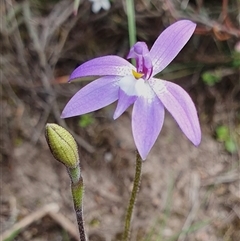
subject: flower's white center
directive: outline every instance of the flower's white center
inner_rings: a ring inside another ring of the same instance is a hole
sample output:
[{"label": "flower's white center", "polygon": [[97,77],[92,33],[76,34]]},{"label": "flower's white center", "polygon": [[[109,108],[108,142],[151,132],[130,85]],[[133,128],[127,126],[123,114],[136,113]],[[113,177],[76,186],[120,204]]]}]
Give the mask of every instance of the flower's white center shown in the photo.
[{"label": "flower's white center", "polygon": [[145,98],[152,98],[154,96],[154,92],[153,91],[149,85],[148,81],[146,81],[143,79],[138,79],[140,80],[136,81],[135,88],[137,95],[137,96],[141,96]]},{"label": "flower's white center", "polygon": [[119,87],[128,95],[131,96],[135,96],[137,95],[135,86],[136,84],[136,79],[131,75],[127,76],[126,76],[120,79],[119,83]]},{"label": "flower's white center", "polygon": [[141,73],[135,72],[134,70],[133,75],[126,76],[120,79],[119,83],[119,87],[129,96],[136,96],[140,97],[141,96],[145,98],[152,99],[155,95],[153,91],[148,82],[142,78],[141,77]]}]

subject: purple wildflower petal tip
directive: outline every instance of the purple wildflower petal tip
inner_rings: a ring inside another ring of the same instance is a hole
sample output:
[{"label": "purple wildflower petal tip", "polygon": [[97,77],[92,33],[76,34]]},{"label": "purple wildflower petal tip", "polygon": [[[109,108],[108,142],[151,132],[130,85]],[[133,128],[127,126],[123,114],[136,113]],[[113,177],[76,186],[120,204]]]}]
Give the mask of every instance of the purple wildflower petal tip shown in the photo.
[{"label": "purple wildflower petal tip", "polygon": [[153,79],[151,85],[153,89],[165,107],[171,114],[174,118],[183,132],[192,143],[196,146],[200,145],[201,137],[201,132],[197,112],[194,104],[191,98],[186,91],[179,86],[173,83],[163,80]]},{"label": "purple wildflower petal tip", "polygon": [[118,99],[118,90],[119,88],[118,83],[119,77],[107,76],[98,79],[90,83],[75,94],[70,100],[65,107],[62,113],[61,118],[66,118],[80,115],[88,113],[99,109],[108,105],[112,103]]},{"label": "purple wildflower petal tip", "polygon": [[70,77],[70,81],[73,79],[89,76],[106,76],[113,75],[122,76],[131,75],[132,71],[132,69],[136,68],[126,60],[122,58],[117,56],[109,55],[110,56],[106,56],[93,59],[86,62],[74,70]]},{"label": "purple wildflower petal tip", "polygon": [[188,20],[182,20],[173,24],[163,31],[157,39],[152,47],[150,51],[150,55],[152,60],[153,68],[153,76],[160,72],[161,71],[172,61],[185,45],[188,41],[192,35],[196,27],[196,24]]},{"label": "purple wildflower petal tip", "polygon": [[[146,99],[143,97],[139,97],[134,104],[132,116],[132,128],[134,140],[137,148],[142,159],[145,160],[147,156],[155,142],[162,128],[164,119],[164,108],[161,102],[155,97],[151,100]],[[148,102],[151,101],[151,104]]]}]

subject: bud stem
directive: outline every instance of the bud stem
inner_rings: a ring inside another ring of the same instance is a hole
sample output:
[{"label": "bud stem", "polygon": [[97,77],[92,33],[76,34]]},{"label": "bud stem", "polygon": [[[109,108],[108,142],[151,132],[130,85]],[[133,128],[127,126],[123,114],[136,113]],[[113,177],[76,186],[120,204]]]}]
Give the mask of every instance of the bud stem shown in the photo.
[{"label": "bud stem", "polygon": [[80,241],[86,241],[85,230],[84,232],[83,211],[83,195],[84,189],[83,180],[81,175],[80,164],[77,145],[72,135],[66,130],[62,127],[56,124],[52,123],[52,124],[48,123],[46,126],[46,139],[49,146],[51,152],[55,158],[57,160],[66,166],[69,176],[71,180],[71,187],[74,209],[76,214],[80,237]]},{"label": "bud stem", "polygon": [[83,180],[81,176],[80,177],[78,181],[79,182],[73,183],[72,181],[71,186],[72,194],[74,206],[74,208],[76,215],[78,226],[80,237],[80,241],[86,241],[85,231],[84,229],[83,212],[83,208],[82,204],[83,200],[83,195],[84,189]]},{"label": "bud stem", "polygon": [[73,168],[67,168],[69,175],[71,179],[71,182],[74,183],[74,184],[79,182],[81,175],[80,168],[79,164],[77,167]]}]

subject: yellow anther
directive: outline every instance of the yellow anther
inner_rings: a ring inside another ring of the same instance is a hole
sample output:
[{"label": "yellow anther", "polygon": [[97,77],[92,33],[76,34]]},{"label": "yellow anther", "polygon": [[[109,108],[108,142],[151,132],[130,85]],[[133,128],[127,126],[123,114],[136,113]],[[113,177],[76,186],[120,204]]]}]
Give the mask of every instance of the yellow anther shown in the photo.
[{"label": "yellow anther", "polygon": [[133,76],[137,79],[141,78],[144,74],[143,73],[139,73],[133,70],[132,71]]}]

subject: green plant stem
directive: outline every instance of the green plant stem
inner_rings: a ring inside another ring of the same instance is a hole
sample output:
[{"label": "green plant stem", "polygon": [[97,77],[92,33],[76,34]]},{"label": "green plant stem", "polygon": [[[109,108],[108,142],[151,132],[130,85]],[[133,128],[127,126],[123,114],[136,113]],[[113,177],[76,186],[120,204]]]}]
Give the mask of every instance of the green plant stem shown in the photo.
[{"label": "green plant stem", "polygon": [[73,168],[67,168],[67,170],[69,174],[71,181],[73,184],[77,184],[79,182],[81,175],[81,173],[79,163],[78,163],[77,167]]},{"label": "green plant stem", "polygon": [[76,215],[78,226],[80,237],[80,241],[86,241],[85,230],[84,230],[83,211],[83,206],[82,208],[83,196],[84,188],[83,181],[82,177],[80,177],[78,182],[76,183],[71,183],[72,196],[73,198],[74,208]]},{"label": "green plant stem", "polygon": [[126,215],[125,220],[125,224],[123,236],[123,241],[128,241],[130,237],[131,220],[132,218],[133,211],[135,204],[137,195],[140,185],[141,179],[142,161],[142,160],[138,152],[136,152],[136,165],[134,181],[133,187],[130,199],[128,206]]},{"label": "green plant stem", "polygon": [[[135,13],[134,4],[134,0],[126,0],[126,7],[127,11],[128,25],[129,41],[130,49],[136,42],[136,28]],[[132,61],[134,65],[134,63],[136,61]]]}]

